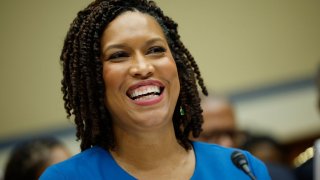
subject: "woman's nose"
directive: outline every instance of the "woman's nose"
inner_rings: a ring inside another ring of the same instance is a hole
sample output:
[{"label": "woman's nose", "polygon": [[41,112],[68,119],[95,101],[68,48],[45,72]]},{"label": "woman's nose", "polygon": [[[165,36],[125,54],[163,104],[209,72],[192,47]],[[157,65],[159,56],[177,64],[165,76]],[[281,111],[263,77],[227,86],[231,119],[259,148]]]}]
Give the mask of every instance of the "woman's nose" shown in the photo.
[{"label": "woman's nose", "polygon": [[132,60],[132,64],[130,68],[130,72],[131,76],[138,78],[140,78],[144,79],[149,77],[153,75],[154,71],[155,70],[153,64],[150,62],[153,60],[148,60],[147,58],[142,55],[139,55],[133,58],[135,59]]}]

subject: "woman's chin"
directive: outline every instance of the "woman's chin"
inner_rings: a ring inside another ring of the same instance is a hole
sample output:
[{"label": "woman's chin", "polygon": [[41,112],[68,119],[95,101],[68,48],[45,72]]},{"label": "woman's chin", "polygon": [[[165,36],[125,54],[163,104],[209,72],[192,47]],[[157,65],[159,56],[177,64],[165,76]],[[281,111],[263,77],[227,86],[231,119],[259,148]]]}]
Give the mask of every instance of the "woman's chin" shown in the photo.
[{"label": "woman's chin", "polygon": [[152,131],[156,129],[160,129],[167,126],[167,125],[172,123],[172,118],[164,117],[166,116],[162,113],[151,113],[153,112],[146,114],[142,115],[144,116],[136,117],[134,120],[134,124],[141,128],[141,129],[145,129],[148,131],[152,130]]}]

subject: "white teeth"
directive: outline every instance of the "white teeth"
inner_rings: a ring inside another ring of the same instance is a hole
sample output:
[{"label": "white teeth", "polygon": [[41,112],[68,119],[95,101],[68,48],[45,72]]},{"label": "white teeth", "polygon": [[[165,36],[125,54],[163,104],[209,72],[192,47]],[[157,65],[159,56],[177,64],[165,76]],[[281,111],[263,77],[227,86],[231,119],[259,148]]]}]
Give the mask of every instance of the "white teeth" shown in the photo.
[{"label": "white teeth", "polygon": [[[131,98],[134,98],[138,96],[145,95],[149,93],[160,93],[160,87],[152,85],[148,85],[150,86],[143,86],[136,89],[130,92],[130,94],[129,94]],[[149,98],[147,97],[142,96],[142,97],[137,98],[140,100],[142,98]]]},{"label": "white teeth", "polygon": [[138,101],[141,101],[151,99],[157,96],[158,95],[150,94],[152,95],[143,96],[136,99],[134,100]]}]

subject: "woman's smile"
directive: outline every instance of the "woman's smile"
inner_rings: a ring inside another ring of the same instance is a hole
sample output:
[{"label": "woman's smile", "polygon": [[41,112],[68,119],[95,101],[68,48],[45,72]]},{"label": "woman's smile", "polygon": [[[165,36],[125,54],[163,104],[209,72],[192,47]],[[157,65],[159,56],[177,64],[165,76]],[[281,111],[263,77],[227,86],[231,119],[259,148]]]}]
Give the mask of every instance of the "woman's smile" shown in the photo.
[{"label": "woman's smile", "polygon": [[159,102],[163,99],[163,94],[164,86],[160,81],[152,80],[144,80],[146,81],[141,81],[133,85],[128,89],[127,94],[132,100],[133,102],[134,103],[138,105],[146,106],[155,104]]}]

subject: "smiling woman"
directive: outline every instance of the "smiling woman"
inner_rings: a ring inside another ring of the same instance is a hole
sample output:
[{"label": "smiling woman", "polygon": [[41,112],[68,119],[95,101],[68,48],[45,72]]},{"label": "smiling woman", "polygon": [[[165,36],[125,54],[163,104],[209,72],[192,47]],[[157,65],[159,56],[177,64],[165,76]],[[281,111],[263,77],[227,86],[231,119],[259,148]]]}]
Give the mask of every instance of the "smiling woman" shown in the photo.
[{"label": "smiling woman", "polygon": [[103,63],[103,77],[106,88],[106,106],[113,118],[115,134],[124,129],[120,127],[126,126],[135,133],[143,133],[144,126],[146,126],[145,130],[150,131],[150,128],[158,128],[158,126],[163,126],[171,122],[173,114],[179,94],[180,88],[178,74],[176,65],[164,35],[160,26],[151,16],[143,14],[139,12],[125,12],[110,23],[108,27],[102,35],[101,44],[102,49],[106,49],[101,56],[105,57]]},{"label": "smiling woman", "polygon": [[[83,10],[79,12],[67,35],[61,57],[63,68],[62,90],[64,94],[65,108],[69,116],[74,115],[77,129],[77,136],[81,141],[81,153],[66,161],[48,168],[40,179],[211,179],[215,178],[222,179],[248,179],[247,175],[232,164],[230,157],[234,150],[214,145],[190,141],[189,136],[198,137],[201,131],[202,119],[199,94],[197,88],[197,84],[201,87],[203,94],[207,93],[197,65],[193,57],[184,46],[177,31],[177,24],[170,18],[164,15],[160,8],[152,1],[142,0],[96,0]],[[249,161],[254,174],[259,179],[270,179],[264,165],[248,153],[244,152]]]}]

